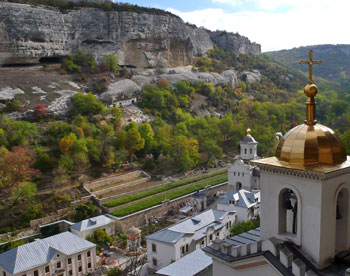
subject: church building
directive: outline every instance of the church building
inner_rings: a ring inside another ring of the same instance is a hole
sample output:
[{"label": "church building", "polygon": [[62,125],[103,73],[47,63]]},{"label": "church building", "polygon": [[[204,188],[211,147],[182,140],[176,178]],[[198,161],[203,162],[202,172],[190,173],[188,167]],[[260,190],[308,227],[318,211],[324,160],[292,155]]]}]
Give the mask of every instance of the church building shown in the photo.
[{"label": "church building", "polygon": [[260,232],[260,240],[248,242],[246,237],[245,245],[229,244],[225,241],[215,243],[216,247],[208,247],[203,250],[213,258],[213,276],[238,275],[350,275],[345,272],[350,265],[350,158],[346,156],[344,145],[333,130],[318,123],[315,119],[316,96],[318,89],[312,80],[312,65],[321,63],[312,60],[312,51],[309,51],[309,61],[300,62],[309,64],[309,83],[305,87],[304,91],[307,98],[306,119],[304,123],[290,130],[279,141],[275,156],[251,161],[255,165],[260,168],[260,182],[261,196],[260,215],[261,219]]},{"label": "church building", "polygon": [[240,155],[235,158],[232,165],[228,168],[228,190],[237,190],[244,189],[248,191],[259,190],[260,182],[260,175],[259,168],[251,163],[250,161],[258,158],[257,153],[257,145],[258,143],[251,134],[251,131],[248,127],[247,134],[240,143]]}]

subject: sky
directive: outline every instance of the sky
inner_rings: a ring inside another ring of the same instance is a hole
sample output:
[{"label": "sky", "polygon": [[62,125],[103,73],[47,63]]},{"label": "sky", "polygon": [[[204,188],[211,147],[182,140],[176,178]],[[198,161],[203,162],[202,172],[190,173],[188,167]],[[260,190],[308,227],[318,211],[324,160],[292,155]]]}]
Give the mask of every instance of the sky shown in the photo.
[{"label": "sky", "polygon": [[198,27],[202,26],[210,30],[224,30],[240,34],[247,37],[253,42],[261,44],[263,52],[268,51],[286,49],[290,49],[294,47],[315,45],[322,44],[350,44],[350,35],[347,34],[347,29],[350,25],[350,0],[172,0],[128,0],[127,3],[148,7],[153,7],[169,11],[181,17],[184,21],[197,25]]}]

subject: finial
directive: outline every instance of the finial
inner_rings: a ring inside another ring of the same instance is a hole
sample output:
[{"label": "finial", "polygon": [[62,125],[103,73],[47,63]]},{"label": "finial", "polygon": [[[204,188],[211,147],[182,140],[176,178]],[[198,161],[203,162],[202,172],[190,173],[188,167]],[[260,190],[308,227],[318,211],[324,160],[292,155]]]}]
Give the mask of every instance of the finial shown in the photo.
[{"label": "finial", "polygon": [[251,135],[251,129],[249,128],[247,128],[246,132],[248,137],[249,136]]},{"label": "finial", "polygon": [[314,61],[312,58],[312,50],[310,50],[309,53],[309,60],[303,60],[298,63],[303,64],[308,64],[309,66],[309,82],[310,83],[305,86],[304,91],[305,95],[308,97],[306,102],[307,106],[307,120],[305,120],[305,124],[310,125],[315,125],[317,121],[315,119],[315,107],[316,103],[314,98],[318,91],[317,85],[313,84],[312,66],[315,64],[320,64],[323,62],[321,61]]}]

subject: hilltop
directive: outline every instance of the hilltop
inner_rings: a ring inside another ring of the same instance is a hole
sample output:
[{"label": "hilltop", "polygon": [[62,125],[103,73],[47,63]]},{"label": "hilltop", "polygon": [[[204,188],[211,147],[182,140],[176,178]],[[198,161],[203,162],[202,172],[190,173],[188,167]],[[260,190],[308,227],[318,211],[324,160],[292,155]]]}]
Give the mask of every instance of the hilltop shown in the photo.
[{"label": "hilltop", "polygon": [[275,51],[263,53],[272,58],[281,64],[304,72],[308,72],[308,66],[298,64],[299,60],[304,60],[308,58],[307,53],[309,49],[313,50],[313,55],[315,60],[322,60],[323,63],[322,66],[314,66],[313,71],[316,76],[321,77],[327,80],[332,81],[343,81],[350,78],[350,45],[334,45],[328,44],[324,45],[305,46],[286,50]]}]

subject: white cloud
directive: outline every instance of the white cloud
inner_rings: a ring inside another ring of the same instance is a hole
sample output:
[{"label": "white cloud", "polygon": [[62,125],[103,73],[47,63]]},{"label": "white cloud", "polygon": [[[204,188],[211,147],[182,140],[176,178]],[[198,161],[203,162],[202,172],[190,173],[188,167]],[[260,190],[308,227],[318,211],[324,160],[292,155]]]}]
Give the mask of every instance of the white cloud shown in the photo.
[{"label": "white cloud", "polygon": [[[178,15],[186,22],[190,22],[199,26],[203,26],[211,30],[225,30],[233,32],[237,32],[262,45],[262,50],[265,51],[283,49],[309,45],[324,44],[350,44],[350,36],[346,35],[346,30],[349,25],[349,17],[350,1],[333,0],[330,5],[328,0],[285,0],[284,3],[293,2],[293,7],[281,13],[266,11],[247,11],[233,12],[229,13],[220,8],[198,10],[187,12],[182,12],[172,9],[168,10]],[[272,4],[278,0],[256,0],[261,3],[263,2]],[[232,0],[211,0],[214,1],[230,2]]]}]

